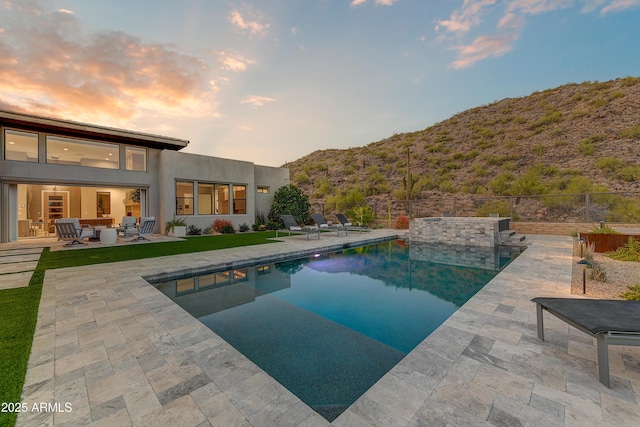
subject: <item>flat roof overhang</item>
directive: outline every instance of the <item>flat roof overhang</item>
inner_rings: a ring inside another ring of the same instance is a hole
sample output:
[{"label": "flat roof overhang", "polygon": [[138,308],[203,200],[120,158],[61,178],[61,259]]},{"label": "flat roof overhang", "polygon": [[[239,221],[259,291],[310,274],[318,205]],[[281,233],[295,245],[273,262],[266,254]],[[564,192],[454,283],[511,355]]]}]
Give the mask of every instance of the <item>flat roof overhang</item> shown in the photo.
[{"label": "flat roof overhang", "polygon": [[190,141],[181,139],[101,126],[87,124],[59,119],[36,116],[20,113],[0,110],[0,125],[12,127],[39,132],[47,132],[65,136],[69,136],[107,142],[115,142],[159,149],[165,149],[177,151],[187,146]]}]

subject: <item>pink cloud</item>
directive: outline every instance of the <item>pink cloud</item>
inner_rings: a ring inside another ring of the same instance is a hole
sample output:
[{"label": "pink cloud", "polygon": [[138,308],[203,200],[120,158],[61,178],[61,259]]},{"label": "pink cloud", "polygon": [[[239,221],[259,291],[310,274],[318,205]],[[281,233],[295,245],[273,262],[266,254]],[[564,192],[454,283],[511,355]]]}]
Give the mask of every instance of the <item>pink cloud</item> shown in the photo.
[{"label": "pink cloud", "polygon": [[514,0],[508,5],[507,12],[513,12],[525,14],[538,14],[555,10],[569,7],[573,5],[573,0]]},{"label": "pink cloud", "polygon": [[640,0],[613,0],[610,4],[602,9],[600,13],[605,14],[611,12],[616,12],[620,11],[636,6],[640,5]]},{"label": "pink cloud", "polygon": [[512,50],[512,42],[516,40],[518,35],[510,35],[488,36],[482,36],[475,39],[471,45],[455,47],[458,52],[458,59],[452,63],[452,67],[456,69],[460,69],[469,67],[481,60],[491,57],[499,57]]},{"label": "pink cloud", "polygon": [[443,27],[450,32],[466,32],[481,22],[484,11],[487,7],[495,4],[495,0],[465,0],[460,9],[456,10],[451,14],[449,19],[445,20],[439,21],[436,28]]},{"label": "pink cloud", "polygon": [[497,27],[499,29],[510,29],[521,30],[524,25],[524,18],[520,15],[509,13],[503,17],[499,20]]},{"label": "pink cloud", "polygon": [[252,35],[261,36],[265,36],[270,26],[269,24],[260,22],[262,18],[256,13],[249,10],[245,11],[233,10],[230,14],[228,19],[234,26],[244,32],[248,32]]},{"label": "pink cloud", "polygon": [[276,99],[268,97],[255,95],[253,95],[246,98],[241,101],[241,104],[245,104],[249,105],[253,107],[261,107],[265,105],[265,103],[270,102],[274,102],[277,100]]},{"label": "pink cloud", "polygon": [[115,126],[124,125],[143,115],[216,115],[215,88],[211,83],[212,73],[207,64],[199,58],[181,53],[166,45],[146,43],[128,34],[112,31],[89,34],[82,32],[81,24],[72,12],[65,10],[49,12],[30,2],[25,4],[5,2],[1,7],[7,19],[1,21],[4,30],[0,39],[0,104],[11,109],[81,121],[93,122]]}]

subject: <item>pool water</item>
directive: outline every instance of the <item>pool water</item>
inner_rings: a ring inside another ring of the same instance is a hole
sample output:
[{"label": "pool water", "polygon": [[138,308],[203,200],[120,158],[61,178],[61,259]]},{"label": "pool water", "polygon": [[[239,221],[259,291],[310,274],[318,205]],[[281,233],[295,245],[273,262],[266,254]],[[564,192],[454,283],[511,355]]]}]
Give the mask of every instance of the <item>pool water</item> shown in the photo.
[{"label": "pool water", "polygon": [[408,245],[400,240],[278,263],[273,263],[183,278],[154,285],[328,420],[332,421],[496,275],[520,251],[494,252],[459,250],[443,247]]}]

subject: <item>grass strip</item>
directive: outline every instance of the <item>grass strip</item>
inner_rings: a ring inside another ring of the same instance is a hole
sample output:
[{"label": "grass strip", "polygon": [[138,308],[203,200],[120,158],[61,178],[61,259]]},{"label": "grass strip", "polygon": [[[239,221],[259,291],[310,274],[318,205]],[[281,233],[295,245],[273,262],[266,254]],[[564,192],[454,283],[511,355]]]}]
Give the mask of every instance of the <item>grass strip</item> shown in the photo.
[{"label": "grass strip", "polygon": [[[44,249],[28,287],[4,290],[0,291],[0,374],[0,403],[19,403],[20,401],[35,330],[45,271],[51,269],[133,260],[246,246],[273,243],[269,238],[275,237],[275,231],[253,233],[190,237],[180,241],[80,249],[51,252],[48,247]],[[17,412],[0,412],[0,426],[14,426],[17,418]]]},{"label": "grass strip", "polygon": [[69,250],[50,252],[47,257],[41,257],[44,269],[62,268],[133,260],[214,250],[245,246],[273,243],[275,241],[266,239],[276,236],[274,231],[240,234],[228,234],[209,236],[188,237],[184,240],[180,241],[151,243]]},{"label": "grass strip", "polygon": [[[0,291],[0,373],[0,403],[19,403],[24,383],[31,348],[36,325],[45,269],[39,263],[32,276],[29,286],[20,288],[10,289]],[[14,426],[17,416],[16,412],[0,412],[0,426]],[[50,249],[45,248],[40,259],[45,258]]]}]

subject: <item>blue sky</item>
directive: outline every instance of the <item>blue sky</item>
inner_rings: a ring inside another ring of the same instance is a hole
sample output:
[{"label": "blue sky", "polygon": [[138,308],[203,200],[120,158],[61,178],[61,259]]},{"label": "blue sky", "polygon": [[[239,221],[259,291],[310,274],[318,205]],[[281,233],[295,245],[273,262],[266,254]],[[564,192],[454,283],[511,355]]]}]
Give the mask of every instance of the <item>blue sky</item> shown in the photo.
[{"label": "blue sky", "polygon": [[518,97],[570,82],[601,81],[640,74],[640,0],[266,0],[262,1],[170,0],[39,0],[8,1],[0,3],[0,108],[187,139],[192,142],[185,151],[278,166],[320,149],[359,147],[397,133],[421,130],[466,109],[509,97]]}]

